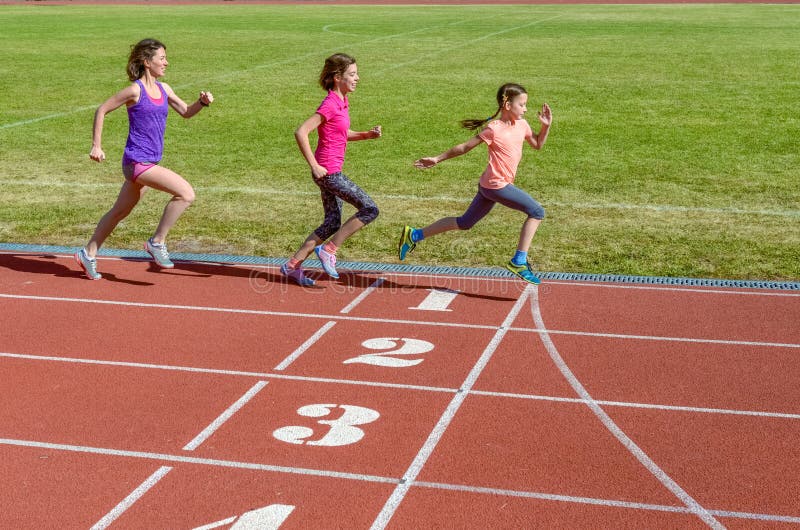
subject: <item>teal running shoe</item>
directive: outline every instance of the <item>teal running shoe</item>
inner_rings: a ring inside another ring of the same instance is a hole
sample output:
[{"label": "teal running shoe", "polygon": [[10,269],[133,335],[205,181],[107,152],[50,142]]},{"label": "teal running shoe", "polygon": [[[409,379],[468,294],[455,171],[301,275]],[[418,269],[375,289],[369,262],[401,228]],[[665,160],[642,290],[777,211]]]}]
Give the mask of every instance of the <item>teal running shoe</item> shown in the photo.
[{"label": "teal running shoe", "polygon": [[523,280],[527,282],[536,285],[540,285],[541,281],[533,272],[529,263],[526,263],[522,265],[518,265],[511,261],[505,266],[508,270]]},{"label": "teal running shoe", "polygon": [[412,252],[416,248],[416,243],[412,239],[411,235],[413,230],[413,228],[407,225],[402,228],[401,236],[399,241],[398,248],[399,259],[403,261],[408,253]]},{"label": "teal running shoe", "polygon": [[170,259],[166,244],[165,243],[159,244],[153,242],[151,237],[144,243],[144,248],[153,258],[155,262],[160,268],[169,269],[174,268],[174,264]]}]

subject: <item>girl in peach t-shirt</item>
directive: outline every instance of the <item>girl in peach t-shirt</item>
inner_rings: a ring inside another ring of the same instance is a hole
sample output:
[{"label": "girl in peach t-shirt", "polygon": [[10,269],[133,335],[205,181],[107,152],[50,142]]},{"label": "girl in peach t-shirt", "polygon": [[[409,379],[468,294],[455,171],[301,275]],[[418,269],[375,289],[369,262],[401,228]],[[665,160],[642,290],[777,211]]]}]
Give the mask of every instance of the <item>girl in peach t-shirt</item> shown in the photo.
[{"label": "girl in peach t-shirt", "polygon": [[490,118],[482,120],[463,120],[461,126],[473,130],[487,124],[477,135],[437,156],[419,159],[413,164],[420,169],[431,168],[442,161],[462,155],[482,143],[487,143],[489,156],[488,166],[481,176],[477,194],[468,208],[461,217],[445,217],[421,229],[404,226],[399,243],[399,259],[404,260],[407,253],[415,249],[416,244],[426,238],[451,230],[468,230],[489,213],[496,203],[525,213],[527,217],[522,227],[516,252],[505,268],[529,283],[539,284],[540,280],[532,271],[527,258],[532,239],[545,214],[543,207],[527,193],[513,185],[518,165],[521,159],[524,141],[535,149],[541,149],[546,140],[552,120],[551,108],[545,103],[538,115],[542,129],[535,136],[530,126],[524,118],[528,97],[526,90],[518,84],[509,83],[501,86],[497,93],[498,110]]}]

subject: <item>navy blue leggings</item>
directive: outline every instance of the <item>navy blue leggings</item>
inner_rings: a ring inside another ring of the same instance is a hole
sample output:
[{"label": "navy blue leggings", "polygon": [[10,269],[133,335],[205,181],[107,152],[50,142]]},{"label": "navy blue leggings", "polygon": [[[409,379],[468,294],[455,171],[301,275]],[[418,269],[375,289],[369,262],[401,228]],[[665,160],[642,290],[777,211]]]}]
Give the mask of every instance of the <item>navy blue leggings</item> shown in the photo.
[{"label": "navy blue leggings", "polygon": [[545,209],[528,194],[515,186],[510,184],[500,189],[490,189],[478,186],[478,192],[470,205],[463,215],[457,218],[458,227],[462,230],[468,230],[489,213],[495,204],[499,203],[512,209],[524,212],[531,218],[542,220],[545,216]]},{"label": "navy blue leggings", "polygon": [[358,209],[355,216],[366,225],[373,221],[379,214],[378,207],[368,194],[341,172],[336,172],[314,181],[320,188],[324,211],[324,221],[314,232],[321,240],[325,241],[335,233],[341,226],[341,214],[344,200]]}]

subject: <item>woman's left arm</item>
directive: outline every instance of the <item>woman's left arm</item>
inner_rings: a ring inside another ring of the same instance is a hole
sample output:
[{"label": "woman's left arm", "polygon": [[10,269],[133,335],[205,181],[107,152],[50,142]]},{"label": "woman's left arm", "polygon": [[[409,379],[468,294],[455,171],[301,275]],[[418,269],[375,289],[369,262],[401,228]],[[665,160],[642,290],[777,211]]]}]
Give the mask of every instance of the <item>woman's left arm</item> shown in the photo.
[{"label": "woman's left arm", "polygon": [[170,106],[181,116],[188,119],[195,115],[205,107],[210,105],[213,101],[213,95],[209,92],[201,91],[198,100],[189,105],[186,104],[172,89],[167,83],[161,83],[167,95]]}]

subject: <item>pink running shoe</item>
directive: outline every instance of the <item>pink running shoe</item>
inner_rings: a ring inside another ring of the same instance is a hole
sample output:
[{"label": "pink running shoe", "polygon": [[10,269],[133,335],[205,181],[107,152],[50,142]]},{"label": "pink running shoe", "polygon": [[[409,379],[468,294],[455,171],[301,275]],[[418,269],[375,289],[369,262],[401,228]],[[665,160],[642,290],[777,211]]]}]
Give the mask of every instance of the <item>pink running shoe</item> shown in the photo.
[{"label": "pink running shoe", "polygon": [[313,279],[306,277],[302,268],[298,266],[298,267],[294,269],[290,269],[285,262],[280,268],[281,273],[292,280],[296,283],[301,286],[312,286],[316,284]]},{"label": "pink running shoe", "polygon": [[338,279],[339,275],[335,268],[336,262],[336,256],[324,250],[323,245],[319,245],[314,249],[325,272],[334,279]]}]

